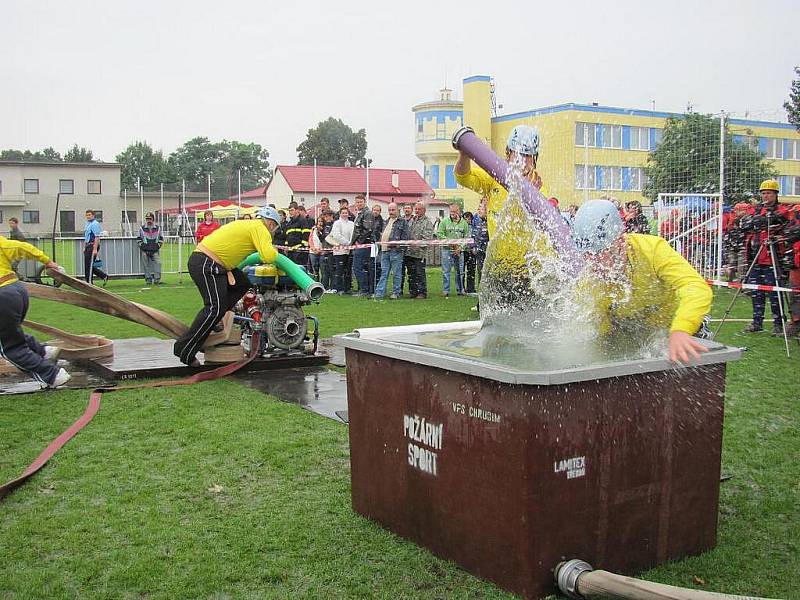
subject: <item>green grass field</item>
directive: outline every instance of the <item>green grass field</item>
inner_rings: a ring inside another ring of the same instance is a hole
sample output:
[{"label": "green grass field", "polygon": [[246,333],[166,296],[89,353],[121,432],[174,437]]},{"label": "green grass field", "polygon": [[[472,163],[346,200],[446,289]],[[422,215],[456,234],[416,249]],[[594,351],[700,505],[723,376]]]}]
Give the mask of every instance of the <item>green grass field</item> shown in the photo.
[{"label": "green grass field", "polygon": [[[106,397],[96,419],[29,482],[0,503],[0,598],[511,598],[507,594],[356,515],[350,505],[347,426],[251,390],[231,379],[187,387],[115,393]],[[800,345],[793,343],[791,360],[786,357],[782,341],[765,334],[738,334],[744,322],[725,325],[719,341],[749,348],[743,360],[728,366],[722,471],[734,477],[722,484],[718,546],[704,555],[671,563],[642,574],[647,579],[687,587],[775,598],[800,598],[800,383]],[[0,481],[12,478],[83,411],[89,394],[78,389],[0,398]],[[308,311],[318,316],[325,337],[357,327],[475,319],[474,298],[439,298],[440,271],[431,269],[429,300],[375,301],[329,295]],[[29,318],[72,331],[118,337],[154,335],[144,327],[63,305],[33,300]],[[133,300],[161,308],[188,322],[199,307],[200,297],[187,276],[181,286],[172,275],[161,288],[141,289],[141,281],[111,281],[108,288]],[[714,315],[720,315],[731,296],[724,290],[716,294]],[[733,317],[749,317],[749,298],[739,299]]]}]

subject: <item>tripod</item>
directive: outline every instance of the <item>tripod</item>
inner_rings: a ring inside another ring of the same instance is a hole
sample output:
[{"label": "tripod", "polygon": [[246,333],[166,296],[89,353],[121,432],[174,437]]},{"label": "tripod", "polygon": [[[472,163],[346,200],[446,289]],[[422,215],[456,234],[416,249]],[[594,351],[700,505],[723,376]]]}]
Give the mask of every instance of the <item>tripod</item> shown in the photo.
[{"label": "tripod", "polygon": [[[761,254],[762,249],[767,249],[770,255],[774,280],[776,286],[780,286],[781,279],[781,273],[778,268],[777,256],[774,245],[777,241],[772,239],[771,234],[770,213],[766,213],[767,230],[767,238],[760,243],[762,247],[758,249],[743,279],[744,283],[750,280],[750,275],[758,260]],[[779,314],[787,356],[790,356],[788,337],[786,327],[786,318],[784,306],[783,292],[776,291],[779,310]],[[722,318],[714,333],[714,337],[716,337],[725,321],[730,314],[735,302],[743,288],[738,288],[735,293]]]}]

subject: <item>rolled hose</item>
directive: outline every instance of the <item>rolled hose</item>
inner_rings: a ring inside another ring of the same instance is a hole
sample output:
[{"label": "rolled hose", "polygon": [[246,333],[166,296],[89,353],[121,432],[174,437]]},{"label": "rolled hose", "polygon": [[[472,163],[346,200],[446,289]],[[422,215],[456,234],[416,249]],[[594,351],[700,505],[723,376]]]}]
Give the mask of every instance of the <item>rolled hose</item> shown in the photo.
[{"label": "rolled hose", "polygon": [[556,567],[555,575],[559,590],[569,598],[594,600],[609,599],[634,600],[770,600],[755,597],[724,594],[683,588],[650,582],[619,575],[601,570],[595,570],[585,561],[574,559],[560,564]]},{"label": "rolled hose", "polygon": [[[313,301],[319,301],[325,290],[323,286],[318,282],[314,280],[302,269],[290,259],[284,255],[278,254],[277,259],[273,262],[277,268],[285,272],[300,289]],[[252,265],[260,264],[263,262],[258,252],[251,254],[238,265],[239,269]]]}]

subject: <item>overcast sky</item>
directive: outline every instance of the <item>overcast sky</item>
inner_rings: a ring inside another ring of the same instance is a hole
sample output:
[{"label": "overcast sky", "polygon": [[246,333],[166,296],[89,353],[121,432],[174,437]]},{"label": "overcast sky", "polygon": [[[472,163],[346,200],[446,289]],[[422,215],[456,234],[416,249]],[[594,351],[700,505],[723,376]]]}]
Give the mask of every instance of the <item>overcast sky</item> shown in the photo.
[{"label": "overcast sky", "polygon": [[740,116],[786,122],[783,106],[800,54],[800,4],[797,0],[628,2],[538,1],[381,2],[161,1],[144,0],[80,1],[1,0],[0,7],[0,148],[37,149],[51,145],[61,152],[76,142],[93,150],[96,157],[110,161],[133,140],[145,140],[166,154],[195,135],[257,142],[269,150],[272,164],[296,164],[296,147],[319,121],[335,115],[355,129],[366,128],[373,166],[422,169],[414,154],[412,105],[436,98],[445,79],[460,100],[462,78],[478,74],[492,75],[504,114],[565,102],[590,102],[623,107],[650,108],[654,99],[658,110],[683,111],[689,101],[700,112],[730,111]]}]

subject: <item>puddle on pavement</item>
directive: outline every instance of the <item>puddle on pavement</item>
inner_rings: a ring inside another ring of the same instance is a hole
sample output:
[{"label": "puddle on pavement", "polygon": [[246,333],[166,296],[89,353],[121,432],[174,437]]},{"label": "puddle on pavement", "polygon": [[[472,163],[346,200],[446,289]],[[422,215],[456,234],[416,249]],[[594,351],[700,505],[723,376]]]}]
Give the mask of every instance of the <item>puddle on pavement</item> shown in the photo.
[{"label": "puddle on pavement", "polygon": [[[58,365],[67,369],[72,377],[66,386],[59,389],[81,389],[98,387],[103,385],[114,384],[107,380],[87,370],[79,363],[71,363],[61,360]],[[33,380],[24,373],[14,371],[0,375],[0,395],[11,395],[33,393],[43,391],[39,383]]]},{"label": "puddle on pavement", "polygon": [[249,372],[235,375],[237,380],[254,389],[276,397],[283,401],[297,404],[316,413],[341,422],[347,422],[347,405],[346,374],[322,367],[312,368],[275,370],[267,372]]}]

